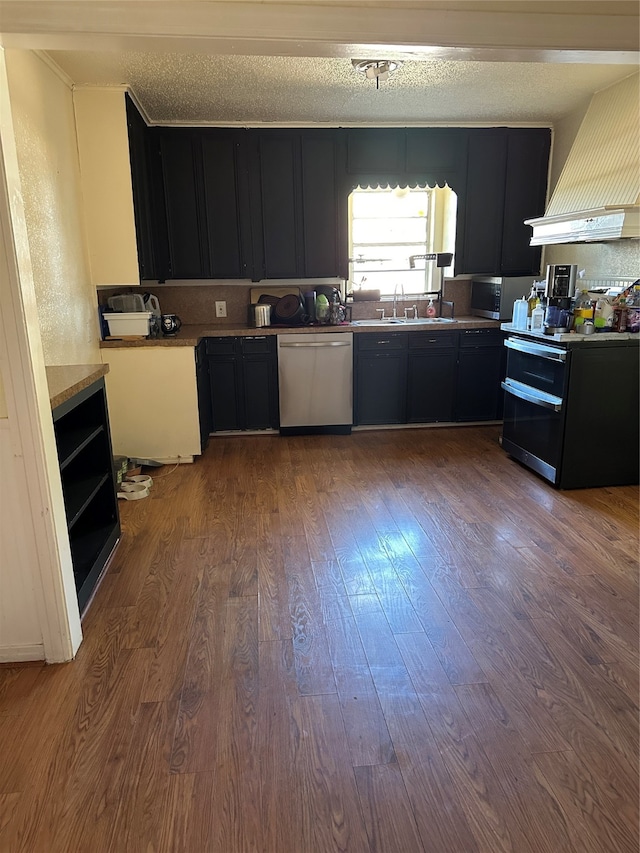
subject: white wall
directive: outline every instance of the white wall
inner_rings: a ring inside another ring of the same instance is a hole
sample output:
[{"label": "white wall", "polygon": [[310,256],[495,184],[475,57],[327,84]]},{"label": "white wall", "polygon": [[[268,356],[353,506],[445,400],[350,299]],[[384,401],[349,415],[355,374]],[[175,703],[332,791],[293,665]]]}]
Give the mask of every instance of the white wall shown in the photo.
[{"label": "white wall", "polygon": [[6,50],[6,61],[15,135],[36,298],[45,364],[50,365],[101,362],[98,343],[97,300],[95,289],[91,286],[83,232],[80,175],[71,89],[32,51]]},{"label": "white wall", "polygon": [[94,311],[87,282],[78,209],[78,168],[69,89],[34,55],[12,51],[10,58],[0,48],[0,369],[3,391],[0,432],[0,662],[43,658],[51,662],[71,659],[82,638],[45,370],[45,350],[51,363],[100,360],[94,323],[90,332],[86,323]]}]

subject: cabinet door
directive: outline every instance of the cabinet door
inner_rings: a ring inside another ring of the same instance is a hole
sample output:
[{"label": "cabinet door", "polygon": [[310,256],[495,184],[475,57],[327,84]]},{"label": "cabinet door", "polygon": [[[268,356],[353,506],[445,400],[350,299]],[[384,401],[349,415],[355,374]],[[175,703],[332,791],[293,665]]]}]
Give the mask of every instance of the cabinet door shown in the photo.
[{"label": "cabinet door", "polygon": [[336,142],[333,132],[319,132],[305,131],[302,135],[302,204],[304,251],[304,273],[306,277],[334,277],[340,275],[342,252],[346,263],[346,233],[341,236],[340,229],[347,229],[347,224],[342,215],[337,192],[336,173]]},{"label": "cabinet door", "polygon": [[152,220],[150,175],[148,171],[147,142],[147,127],[128,94],[125,97],[131,169],[133,199],[140,279],[157,279],[154,255],[154,245]]},{"label": "cabinet door", "polygon": [[501,388],[503,355],[504,347],[480,347],[476,348],[460,349],[455,403],[456,421],[496,420],[500,417],[503,392]]},{"label": "cabinet door", "polygon": [[356,386],[354,419],[356,424],[390,424],[406,422],[406,398],[407,364],[406,351],[397,351],[380,353],[364,351],[358,354],[356,373]]},{"label": "cabinet door", "polygon": [[506,129],[471,129],[469,133],[469,139],[466,192],[458,211],[458,236],[456,253],[459,258],[455,273],[499,274],[501,260],[506,168],[507,138]]},{"label": "cabinet door", "polygon": [[241,362],[240,358],[235,356],[229,357],[209,356],[209,376],[211,392],[211,405],[214,431],[237,430],[242,428],[240,392],[240,368]]},{"label": "cabinet door", "polygon": [[447,422],[453,421],[453,407],[456,365],[456,352],[455,348],[440,350],[422,350],[412,351],[409,356],[408,371],[407,420],[411,423]]},{"label": "cabinet door", "polygon": [[242,186],[240,172],[243,167],[243,150],[240,136],[236,132],[205,130],[201,133],[202,159],[207,242],[210,278],[243,278],[252,276],[246,257],[244,242],[249,238],[245,221],[248,212],[248,200],[240,196]]},{"label": "cabinet door", "polygon": [[379,129],[358,128],[347,130],[347,170],[349,174],[366,176],[381,181],[402,177],[405,173],[406,134],[404,129],[389,128]]},{"label": "cabinet door", "polygon": [[247,429],[260,429],[277,428],[278,422],[277,389],[277,375],[273,357],[261,355],[245,355],[243,359],[243,394],[245,418],[243,426]]},{"label": "cabinet door", "polygon": [[463,128],[409,128],[406,133],[406,172],[432,185],[436,183],[442,184],[445,180],[456,190],[458,176],[464,173],[466,156],[467,134]]},{"label": "cabinet door", "polygon": [[541,247],[530,247],[531,227],[524,224],[525,219],[544,215],[551,132],[546,128],[532,129],[509,129],[506,170],[503,236],[500,272],[505,275],[515,275],[538,274],[540,270]]},{"label": "cabinet door", "polygon": [[264,278],[290,278],[302,275],[303,265],[302,211],[301,206],[299,133],[261,133],[260,140],[260,164],[262,207],[262,224],[264,248]]},{"label": "cabinet door", "polygon": [[210,269],[203,196],[202,167],[200,155],[199,139],[196,133],[176,128],[162,128],[161,145],[167,216],[170,257],[170,274],[173,279],[208,278]]}]

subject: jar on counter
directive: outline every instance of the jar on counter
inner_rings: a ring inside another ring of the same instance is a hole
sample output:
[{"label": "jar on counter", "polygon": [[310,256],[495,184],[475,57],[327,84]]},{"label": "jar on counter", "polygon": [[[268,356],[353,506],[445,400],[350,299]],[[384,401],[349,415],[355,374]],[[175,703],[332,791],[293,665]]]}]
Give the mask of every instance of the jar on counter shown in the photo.
[{"label": "jar on counter", "polygon": [[632,333],[636,333],[640,332],[640,286],[635,286],[633,292],[627,299],[627,305],[626,310],[627,314],[626,323],[626,331]]}]

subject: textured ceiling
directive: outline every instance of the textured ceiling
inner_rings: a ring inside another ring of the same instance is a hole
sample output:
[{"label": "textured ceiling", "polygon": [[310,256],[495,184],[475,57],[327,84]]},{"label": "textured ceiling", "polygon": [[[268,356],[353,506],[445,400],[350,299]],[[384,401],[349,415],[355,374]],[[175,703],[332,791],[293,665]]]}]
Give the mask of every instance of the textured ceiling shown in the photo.
[{"label": "textured ceiling", "polygon": [[217,56],[183,53],[49,51],[49,55],[76,84],[129,85],[152,123],[219,124],[294,124],[477,123],[552,123],[567,114],[597,91],[635,72],[638,66],[509,62],[445,61],[408,61],[376,90],[376,83],[355,72],[349,59],[269,56]]}]

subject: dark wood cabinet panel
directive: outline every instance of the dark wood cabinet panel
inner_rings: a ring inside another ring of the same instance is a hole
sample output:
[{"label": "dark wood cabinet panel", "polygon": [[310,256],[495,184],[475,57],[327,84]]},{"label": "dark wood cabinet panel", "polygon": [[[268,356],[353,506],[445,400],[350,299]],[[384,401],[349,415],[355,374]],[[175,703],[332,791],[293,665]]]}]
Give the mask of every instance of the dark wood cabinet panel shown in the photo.
[{"label": "dark wood cabinet panel", "polygon": [[506,351],[504,344],[504,335],[500,330],[490,329],[460,331],[457,384],[456,389],[455,414],[457,421],[495,420],[501,418],[503,393],[501,385],[505,373]]},{"label": "dark wood cabinet panel", "polygon": [[341,250],[346,244],[346,240],[340,240],[340,229],[346,229],[349,225],[340,214],[340,206],[336,177],[336,147],[334,134],[306,133],[301,135],[302,151],[301,165],[302,171],[302,201],[304,244],[304,272],[307,277],[331,277],[339,275]]},{"label": "dark wood cabinet panel", "polygon": [[201,136],[202,166],[206,223],[207,246],[210,266],[209,273],[211,278],[238,278],[247,276],[247,268],[242,256],[242,245],[243,227],[240,214],[240,200],[238,196],[238,178],[240,151],[240,143],[235,134],[215,131],[203,131]]},{"label": "dark wood cabinet panel", "polygon": [[524,220],[544,213],[550,145],[550,130],[542,128],[496,128],[492,129],[473,129],[469,131],[468,164],[466,186],[461,206],[463,217],[458,223],[459,232],[457,244],[456,273],[468,273],[500,275],[539,274],[541,252],[539,247],[530,247],[531,228],[524,225]]},{"label": "dark wood cabinet panel", "polygon": [[502,251],[500,272],[505,275],[515,275],[538,274],[540,269],[541,247],[530,247],[531,227],[524,224],[525,219],[544,215],[551,133],[547,128],[534,129],[509,129],[505,184],[505,194]]},{"label": "dark wood cabinet panel", "polygon": [[405,157],[406,133],[405,129],[388,128],[376,129],[360,128],[347,130],[347,172],[352,175],[363,175],[373,178],[379,178],[384,181],[390,176],[402,176],[405,172]]},{"label": "dark wood cabinet panel", "polygon": [[201,450],[204,450],[208,442],[209,436],[213,429],[212,409],[211,400],[211,387],[209,375],[209,364],[206,352],[206,341],[202,340],[195,349],[197,393],[198,397],[198,407],[200,430]]},{"label": "dark wood cabinet panel", "polygon": [[214,431],[278,428],[278,398],[276,336],[239,338],[208,338],[207,347]]},{"label": "dark wood cabinet panel", "polygon": [[355,336],[355,365],[354,422],[360,425],[406,423],[407,367],[407,334],[398,333],[389,335],[365,334]]},{"label": "dark wood cabinet panel", "polygon": [[299,134],[293,133],[260,134],[260,167],[262,202],[262,227],[264,247],[264,278],[289,278],[301,275],[303,267],[302,214],[301,204]]},{"label": "dark wood cabinet panel", "polygon": [[407,393],[407,422],[414,423],[447,422],[454,420],[453,404],[456,382],[457,336],[455,332],[436,332],[413,333],[410,338],[409,347]]},{"label": "dark wood cabinet panel", "polygon": [[463,222],[458,222],[458,228],[463,227],[464,238],[460,268],[456,264],[456,273],[461,272],[495,274],[499,272],[502,247],[502,228],[503,224],[507,145],[506,129],[471,129],[469,133],[468,163]]},{"label": "dark wood cabinet panel", "polygon": [[125,94],[134,211],[140,280],[164,280],[168,273],[167,233],[163,182],[159,143],[157,129],[148,127],[128,94]]},{"label": "dark wood cabinet panel", "polygon": [[467,134],[464,129],[448,128],[412,128],[406,131],[406,172],[427,181],[431,185],[437,183],[442,185],[446,180],[454,190],[460,187],[460,182],[465,173],[466,163]]},{"label": "dark wood cabinet panel", "polygon": [[209,266],[208,245],[204,215],[204,194],[198,133],[177,128],[162,128],[161,146],[169,238],[170,270],[171,279],[209,278]]}]

